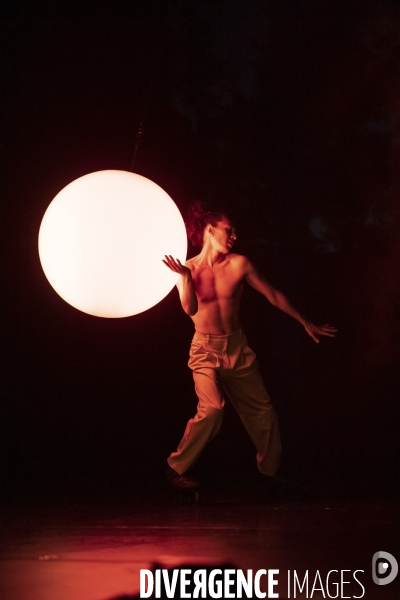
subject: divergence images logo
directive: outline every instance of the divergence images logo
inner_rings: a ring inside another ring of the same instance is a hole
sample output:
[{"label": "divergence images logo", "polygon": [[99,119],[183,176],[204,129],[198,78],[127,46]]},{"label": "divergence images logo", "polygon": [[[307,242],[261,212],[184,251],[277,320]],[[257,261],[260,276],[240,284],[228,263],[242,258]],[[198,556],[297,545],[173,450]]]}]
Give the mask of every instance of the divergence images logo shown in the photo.
[{"label": "divergence images logo", "polygon": [[[374,554],[372,561],[372,577],[375,584],[380,585],[386,585],[390,583],[394,580],[398,573],[398,564],[394,556],[387,552],[383,551],[379,551]],[[385,575],[384,578],[380,576]]]}]

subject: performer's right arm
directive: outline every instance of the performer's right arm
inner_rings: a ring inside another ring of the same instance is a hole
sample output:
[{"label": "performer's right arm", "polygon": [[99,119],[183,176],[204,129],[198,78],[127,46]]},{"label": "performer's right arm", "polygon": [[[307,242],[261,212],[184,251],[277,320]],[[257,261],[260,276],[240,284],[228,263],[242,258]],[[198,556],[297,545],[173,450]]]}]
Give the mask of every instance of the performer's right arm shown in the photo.
[{"label": "performer's right arm", "polygon": [[182,264],[179,259],[175,259],[171,256],[165,256],[164,264],[170,268],[173,271],[180,274],[180,277],[176,285],[178,289],[182,306],[186,314],[193,316],[198,312],[198,303],[191,271],[190,268]]}]

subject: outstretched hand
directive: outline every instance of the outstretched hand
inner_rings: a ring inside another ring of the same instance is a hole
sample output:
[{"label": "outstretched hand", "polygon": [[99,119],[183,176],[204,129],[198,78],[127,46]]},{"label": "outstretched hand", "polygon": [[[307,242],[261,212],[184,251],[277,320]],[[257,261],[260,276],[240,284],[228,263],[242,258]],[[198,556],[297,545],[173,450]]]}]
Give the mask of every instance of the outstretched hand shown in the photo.
[{"label": "outstretched hand", "polygon": [[335,337],[337,330],[336,328],[329,325],[316,326],[308,322],[304,322],[304,327],[309,336],[317,343],[320,341],[317,336],[322,336]]},{"label": "outstretched hand", "polygon": [[174,272],[178,273],[184,277],[191,275],[191,272],[189,268],[182,264],[179,260],[180,259],[175,259],[170,255],[165,255],[165,259],[161,261]]}]

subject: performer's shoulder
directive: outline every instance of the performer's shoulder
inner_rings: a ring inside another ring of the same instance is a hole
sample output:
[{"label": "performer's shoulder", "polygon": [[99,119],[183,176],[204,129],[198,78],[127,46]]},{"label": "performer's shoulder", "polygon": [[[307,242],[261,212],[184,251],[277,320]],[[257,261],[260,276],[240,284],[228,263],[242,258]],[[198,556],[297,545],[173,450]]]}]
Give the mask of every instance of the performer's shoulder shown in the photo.
[{"label": "performer's shoulder", "polygon": [[234,259],[246,259],[246,257],[244,255],[236,253],[230,252],[228,256]]},{"label": "performer's shoulder", "polygon": [[240,254],[230,253],[229,255],[230,259],[230,263],[235,270],[236,271],[240,272],[243,276],[247,274],[252,267],[250,260],[245,256]]},{"label": "performer's shoulder", "polygon": [[248,258],[242,254],[230,253],[229,256],[232,263],[239,265],[245,265],[250,264],[250,262]]}]

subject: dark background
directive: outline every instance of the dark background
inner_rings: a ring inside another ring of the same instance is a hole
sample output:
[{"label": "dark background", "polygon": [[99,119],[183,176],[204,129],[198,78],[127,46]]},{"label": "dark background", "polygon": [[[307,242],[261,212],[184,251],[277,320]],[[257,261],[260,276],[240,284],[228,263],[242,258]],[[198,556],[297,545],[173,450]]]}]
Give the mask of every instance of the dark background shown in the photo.
[{"label": "dark background", "polygon": [[[86,173],[104,169],[130,170],[139,122],[144,115],[144,133],[133,170],[155,181],[171,195],[182,212],[196,198],[224,204],[238,227],[237,251],[247,254],[265,275],[312,321],[337,325],[338,336],[315,345],[298,324],[248,288],[243,299],[243,322],[280,418],[285,451],[283,466],[287,472],[301,475],[314,489],[353,490],[395,489],[398,454],[400,229],[399,224],[400,162],[400,5],[389,1],[186,0],[99,2],[78,7],[69,3],[3,3],[3,139],[4,143],[3,224],[3,399],[1,413],[2,473],[7,489],[18,492],[81,489],[102,492],[157,488],[162,480],[166,457],[175,448],[197,403],[186,363],[193,325],[181,309],[175,288],[159,305],[138,316],[116,320],[98,319],[71,308],[51,289],[40,266],[37,249],[38,230],[47,205],[64,186]],[[223,429],[197,465],[197,474],[212,484],[247,485],[256,472],[254,451],[233,410],[228,405]],[[153,235],[151,223],[144,223],[149,236]]]}]

